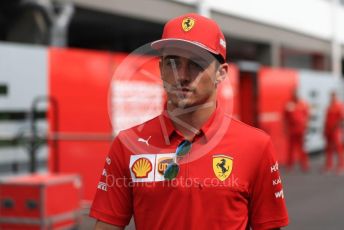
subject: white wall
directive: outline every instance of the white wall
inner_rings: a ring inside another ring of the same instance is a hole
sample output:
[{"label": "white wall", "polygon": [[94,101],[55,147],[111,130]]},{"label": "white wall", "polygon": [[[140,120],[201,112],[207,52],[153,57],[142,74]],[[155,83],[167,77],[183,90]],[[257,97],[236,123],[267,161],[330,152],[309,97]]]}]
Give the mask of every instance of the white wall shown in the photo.
[{"label": "white wall", "polygon": [[30,45],[21,45],[13,43],[0,43],[0,83],[8,86],[8,94],[0,96],[0,106],[1,110],[12,111],[27,111],[29,110],[34,99],[38,96],[47,95],[47,89],[48,85],[47,81],[48,67],[47,48]]},{"label": "white wall", "polygon": [[[9,43],[0,43],[0,84],[8,86],[8,95],[0,95],[0,112],[29,112],[33,100],[38,96],[47,95],[48,91],[48,57],[47,48],[39,46],[15,44]],[[0,148],[0,168],[8,166],[14,163],[25,164],[25,169],[19,169],[19,171],[28,171],[29,156],[27,147],[23,146],[9,146]],[[21,120],[11,120],[13,121],[3,120],[0,121],[0,139],[5,140],[11,140],[21,134],[28,134],[30,129],[28,118]],[[41,161],[46,162],[48,155],[47,145],[43,145],[37,152],[37,158]],[[46,133],[48,125],[46,120],[41,120],[37,123],[40,134]],[[42,110],[47,109],[43,102],[38,108]],[[2,168],[0,174],[10,171]]]},{"label": "white wall", "polygon": [[[332,39],[333,31],[332,20],[333,22],[332,0],[289,0],[287,1],[275,0],[203,0],[205,5],[209,6],[210,9],[215,11],[250,20],[256,21],[274,26],[283,28],[318,38],[328,40]],[[343,45],[344,43],[344,7],[342,6],[337,9],[337,21],[336,31],[338,38]],[[175,0],[189,4],[194,4],[199,0]]]},{"label": "white wall", "polygon": [[327,108],[329,104],[330,100],[330,96],[331,92],[335,90],[340,93],[340,84],[339,79],[335,80],[331,74],[326,72],[320,72],[305,70],[300,70],[299,73],[300,80],[299,85],[299,93],[302,98],[307,101],[310,107],[310,112],[311,118],[308,124],[308,132],[306,136],[306,149],[309,151],[315,151],[323,149],[325,145],[325,142],[323,134],[323,127]]}]

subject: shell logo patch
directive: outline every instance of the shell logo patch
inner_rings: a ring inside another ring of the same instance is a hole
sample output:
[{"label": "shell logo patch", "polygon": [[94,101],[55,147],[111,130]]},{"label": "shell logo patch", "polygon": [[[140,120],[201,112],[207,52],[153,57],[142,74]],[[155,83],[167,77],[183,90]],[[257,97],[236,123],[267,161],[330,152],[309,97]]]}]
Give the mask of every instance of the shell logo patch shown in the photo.
[{"label": "shell logo patch", "polygon": [[152,171],[152,164],[149,159],[143,157],[138,159],[132,164],[132,165],[131,169],[134,174],[136,178],[148,178],[148,174]]},{"label": "shell logo patch", "polygon": [[214,155],[213,158],[213,170],[215,175],[219,180],[223,181],[227,179],[231,173],[232,172],[233,164],[233,158],[225,155]]},{"label": "shell logo patch", "polygon": [[187,17],[188,18],[184,18],[182,22],[182,27],[183,31],[187,32],[191,30],[194,26],[195,24],[195,20],[193,18]]},{"label": "shell logo patch", "polygon": [[169,163],[172,162],[172,158],[170,157],[163,157],[159,159],[157,165],[157,170],[160,175],[164,175],[164,171],[165,171]]},{"label": "shell logo patch", "polygon": [[130,156],[129,169],[132,181],[132,182],[136,182],[140,183],[145,182],[151,182],[164,181],[165,179],[163,174],[168,164],[174,157],[175,153],[150,154],[135,154]]}]

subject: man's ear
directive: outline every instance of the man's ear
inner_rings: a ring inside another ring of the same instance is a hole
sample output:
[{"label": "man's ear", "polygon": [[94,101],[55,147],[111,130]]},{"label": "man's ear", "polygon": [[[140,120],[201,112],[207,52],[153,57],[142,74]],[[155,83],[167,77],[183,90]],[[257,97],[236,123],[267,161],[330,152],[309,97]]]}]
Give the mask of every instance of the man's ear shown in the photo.
[{"label": "man's ear", "polygon": [[222,82],[228,75],[229,70],[229,66],[228,63],[224,63],[220,65],[217,70],[216,75],[215,83],[218,84]]}]

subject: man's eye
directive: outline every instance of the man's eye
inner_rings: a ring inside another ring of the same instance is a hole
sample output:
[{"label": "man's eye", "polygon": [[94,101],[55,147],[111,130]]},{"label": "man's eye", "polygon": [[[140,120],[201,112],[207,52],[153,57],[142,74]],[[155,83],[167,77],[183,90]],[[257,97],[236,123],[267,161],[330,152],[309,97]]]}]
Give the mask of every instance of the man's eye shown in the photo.
[{"label": "man's eye", "polygon": [[190,67],[194,69],[201,70],[202,68],[203,67],[199,64],[195,62],[191,62],[190,65]]},{"label": "man's eye", "polygon": [[167,59],[166,61],[166,65],[171,66],[171,65],[175,65],[175,63],[176,63],[174,59]]},{"label": "man's eye", "polygon": [[173,68],[178,68],[176,69],[180,68],[181,64],[181,62],[177,59],[178,60],[174,59],[168,59],[167,64],[167,66]]}]

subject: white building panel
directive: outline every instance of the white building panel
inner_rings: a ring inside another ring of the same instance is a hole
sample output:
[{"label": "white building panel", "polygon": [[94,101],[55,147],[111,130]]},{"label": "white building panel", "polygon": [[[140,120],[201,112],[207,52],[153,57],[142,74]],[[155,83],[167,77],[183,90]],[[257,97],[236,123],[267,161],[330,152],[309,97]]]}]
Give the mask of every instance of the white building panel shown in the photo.
[{"label": "white building panel", "polygon": [[299,72],[300,79],[299,92],[300,97],[307,101],[310,107],[310,114],[311,118],[308,124],[308,132],[306,138],[306,149],[309,151],[315,151],[324,149],[326,143],[323,135],[324,119],[325,121],[326,111],[330,101],[330,95],[333,90],[340,92],[340,87],[339,80],[334,78],[330,73],[309,71],[303,70]]},{"label": "white building panel", "polygon": [[7,43],[0,43],[0,85],[6,85],[8,90],[7,95],[0,95],[0,105],[1,111],[27,111],[30,107],[35,97],[45,95],[48,93],[47,76],[48,61],[47,60],[47,49],[39,46],[30,46]]}]

